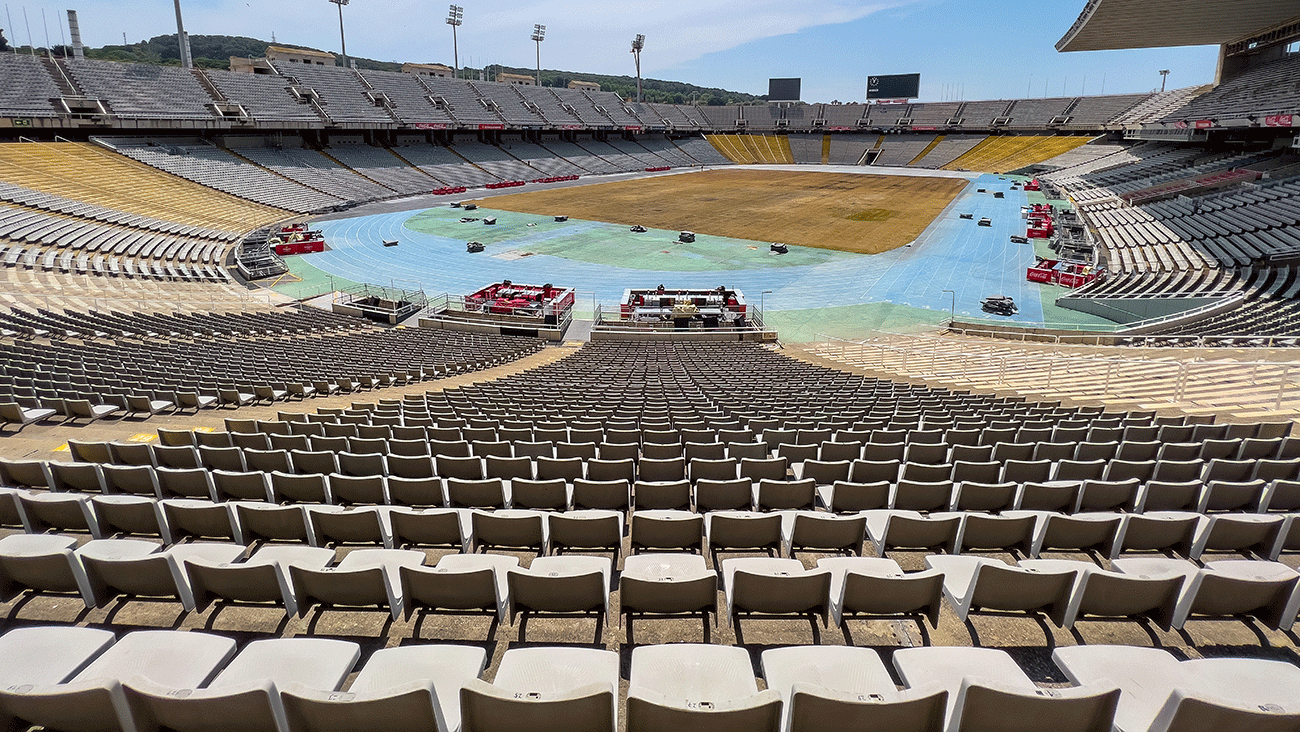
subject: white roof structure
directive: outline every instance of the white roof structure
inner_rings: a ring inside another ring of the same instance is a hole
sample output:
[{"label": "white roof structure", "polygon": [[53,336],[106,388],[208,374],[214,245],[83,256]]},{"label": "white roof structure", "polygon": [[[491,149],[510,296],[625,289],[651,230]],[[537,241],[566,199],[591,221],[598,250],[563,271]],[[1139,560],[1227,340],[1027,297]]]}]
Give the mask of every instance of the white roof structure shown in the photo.
[{"label": "white roof structure", "polygon": [[1056,45],[1058,51],[1084,51],[1225,44],[1300,18],[1300,0],[1234,0],[1231,4],[1219,0],[1089,0],[1076,22]]}]

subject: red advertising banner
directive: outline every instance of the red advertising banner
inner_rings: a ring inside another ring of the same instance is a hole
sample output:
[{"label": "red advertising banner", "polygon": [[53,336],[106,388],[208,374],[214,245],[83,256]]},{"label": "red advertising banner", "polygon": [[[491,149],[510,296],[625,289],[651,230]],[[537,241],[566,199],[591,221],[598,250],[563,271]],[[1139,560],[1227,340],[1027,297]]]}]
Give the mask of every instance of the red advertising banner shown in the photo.
[{"label": "red advertising banner", "polygon": [[479,130],[505,130],[505,124],[479,124],[478,127]]},{"label": "red advertising banner", "polygon": [[414,126],[417,129],[424,129],[433,130],[448,129],[449,125],[442,123],[415,123]]},{"label": "red advertising banner", "polygon": [[1214,127],[1214,122],[1211,120],[1199,120],[1195,122],[1195,129],[1206,129]]},{"label": "red advertising banner", "polygon": [[1294,118],[1293,115],[1270,115],[1265,118],[1265,126],[1274,127],[1290,127],[1295,126],[1293,122]]},{"label": "red advertising banner", "polygon": [[641,132],[644,128],[640,126],[625,126],[624,129],[625,131],[636,132]]}]

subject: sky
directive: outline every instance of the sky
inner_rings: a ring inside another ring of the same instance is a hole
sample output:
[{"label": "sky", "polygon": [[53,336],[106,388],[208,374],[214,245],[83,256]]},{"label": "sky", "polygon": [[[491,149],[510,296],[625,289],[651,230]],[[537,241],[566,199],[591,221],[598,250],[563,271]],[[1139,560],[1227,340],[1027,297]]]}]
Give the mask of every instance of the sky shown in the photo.
[{"label": "sky", "polygon": [[[867,75],[921,72],[921,101],[968,100],[1145,92],[1160,88],[1159,69],[1169,69],[1169,89],[1212,82],[1217,58],[1216,46],[1059,54],[1054,46],[1076,19],[1087,0],[820,0],[814,4],[782,0],[461,0],[465,19],[457,34],[461,65],[534,67],[536,46],[529,38],[535,22],[548,26],[540,57],[543,68],[616,75],[635,73],[629,44],[638,33],[647,36],[642,57],[642,76],[765,95],[770,77],[801,77],[806,102],[863,101]],[[339,52],[338,7],[327,0],[182,0],[182,8],[188,33],[241,35]],[[343,10],[349,53],[383,61],[453,62],[452,31],[445,23],[446,5],[412,0],[352,0]],[[121,44],[123,32],[131,43],[176,31],[172,1],[76,0],[61,6],[7,2],[8,17],[0,17],[8,39],[26,45],[28,24],[36,45],[45,46],[44,33],[59,44],[59,22],[69,4],[76,9],[86,45]]]}]

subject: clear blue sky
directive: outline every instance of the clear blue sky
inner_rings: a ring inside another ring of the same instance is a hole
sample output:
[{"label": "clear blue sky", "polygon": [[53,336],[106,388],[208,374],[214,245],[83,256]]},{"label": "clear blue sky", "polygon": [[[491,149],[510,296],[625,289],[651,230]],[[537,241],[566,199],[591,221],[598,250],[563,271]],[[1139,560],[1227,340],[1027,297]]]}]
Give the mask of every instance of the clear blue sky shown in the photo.
[{"label": "clear blue sky", "polygon": [[[459,42],[462,65],[495,63],[532,67],[535,49],[529,38],[534,22],[549,26],[541,51],[543,67],[606,74],[634,73],[629,42],[638,33],[646,34],[643,75],[759,94],[766,93],[768,77],[802,77],[805,102],[862,101],[867,74],[921,72],[923,101],[1093,94],[1105,93],[1141,92],[1160,87],[1159,69],[1170,69],[1169,88],[1209,83],[1213,78],[1218,49],[1209,47],[1059,54],[1053,46],[1075,20],[1087,0],[821,0],[816,3],[768,0],[459,0],[465,9]],[[337,6],[323,0],[182,0],[187,29],[192,34],[243,35],[339,51]],[[353,0],[344,10],[349,51],[356,55],[392,61],[452,62],[451,32],[445,23],[446,5],[412,0]],[[75,4],[87,45],[121,44],[123,31],[131,42],[176,31],[172,1],[79,0]],[[7,3],[14,27],[0,16],[10,41],[28,42],[23,9],[36,45],[45,46],[40,4]],[[51,42],[58,44],[62,5],[44,7]]]}]

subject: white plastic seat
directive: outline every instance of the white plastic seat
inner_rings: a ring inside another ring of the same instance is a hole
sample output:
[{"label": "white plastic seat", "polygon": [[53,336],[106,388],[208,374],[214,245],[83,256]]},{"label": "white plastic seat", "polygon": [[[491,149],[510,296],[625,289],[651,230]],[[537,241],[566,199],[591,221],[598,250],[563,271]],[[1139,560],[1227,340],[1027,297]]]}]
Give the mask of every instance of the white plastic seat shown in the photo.
[{"label": "white plastic seat", "polygon": [[835,728],[883,732],[943,732],[948,692],[937,685],[899,691],[877,652],[873,649],[845,646],[793,646],[766,650],[761,655],[762,670],[768,689],[780,694],[785,707],[784,731],[789,732],[817,732]]},{"label": "white plastic seat", "polygon": [[627,702],[627,732],[716,732],[723,729],[742,729],[748,732],[779,732],[782,718],[781,695],[775,690],[758,691],[748,651],[740,647],[682,643],[633,648]]},{"label": "white plastic seat", "polygon": [[200,688],[178,686],[170,682],[159,682],[140,677],[127,679],[124,686],[127,699],[134,708],[146,710],[150,721],[158,726],[178,732],[219,732],[233,728],[255,732],[288,732],[291,728],[285,716],[279,689],[291,684],[324,691],[336,691],[360,658],[360,646],[352,642],[322,638],[275,638],[252,641],[208,684]]},{"label": "white plastic seat", "polygon": [[321,690],[287,682],[280,690],[290,728],[310,732],[406,732],[410,730],[429,730],[433,732],[454,732],[461,728],[460,691],[465,684],[479,677],[488,662],[485,649],[470,646],[422,644],[377,650],[370,657],[346,692]]},{"label": "white plastic seat", "polygon": [[618,692],[620,659],[614,651],[567,647],[539,647],[535,648],[515,648],[505,651],[492,684],[472,679],[466,681],[460,693],[461,732],[614,732],[617,728]]},{"label": "white plastic seat", "polygon": [[926,568],[941,570],[944,574],[944,594],[955,610],[959,620],[964,622],[973,610],[1044,612],[1058,627],[1063,624],[1076,577],[1075,570],[1040,572],[1009,565],[997,560],[984,557],[931,555],[925,558]]}]

